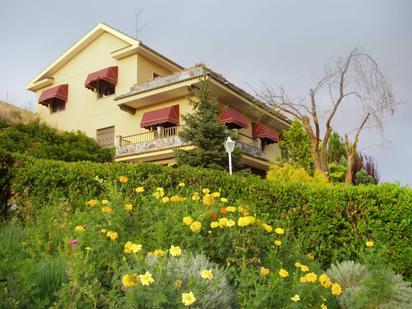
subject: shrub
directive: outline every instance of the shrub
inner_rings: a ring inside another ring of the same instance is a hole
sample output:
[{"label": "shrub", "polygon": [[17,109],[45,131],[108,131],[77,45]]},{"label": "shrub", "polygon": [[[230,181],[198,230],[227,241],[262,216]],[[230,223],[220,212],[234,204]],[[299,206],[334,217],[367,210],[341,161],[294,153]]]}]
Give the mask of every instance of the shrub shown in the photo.
[{"label": "shrub", "polygon": [[327,177],[317,170],[315,170],[314,175],[310,176],[306,170],[302,167],[296,166],[286,163],[282,165],[273,164],[270,168],[267,175],[267,179],[274,182],[304,183],[328,183]]},{"label": "shrub", "polygon": [[13,153],[28,154],[38,158],[59,160],[72,162],[85,160],[99,162],[111,161],[113,154],[113,150],[107,149],[101,149],[94,140],[88,137],[84,133],[78,132],[68,132],[60,133],[56,130],[45,125],[36,120],[27,124],[20,123],[14,126],[9,126],[0,131],[0,148]]},{"label": "shrub", "polygon": [[53,161],[29,159],[16,170],[13,182],[14,198],[18,206],[17,215],[28,221],[33,220],[43,207],[64,199],[73,211],[84,206],[83,201],[102,194],[105,190],[94,178],[112,179],[121,175],[127,175],[130,180],[124,187],[130,189],[140,185],[151,188],[162,187],[173,192],[180,181],[184,181],[188,190],[199,190],[204,187],[218,188],[221,194],[229,199],[238,201],[239,206],[244,205],[266,220],[268,224],[283,223],[290,233],[302,241],[302,251],[314,253],[323,266],[342,260],[356,259],[366,239],[372,238],[376,243],[384,244],[392,249],[383,254],[387,261],[398,272],[402,273],[407,277],[411,276],[412,262],[410,258],[412,254],[411,242],[412,232],[410,228],[412,220],[410,209],[412,202],[412,193],[409,188],[388,184],[369,186],[348,187],[343,185],[325,186],[306,184],[274,182],[262,180],[255,176],[241,177],[218,171],[184,167],[176,169],[148,164],[102,164],[86,162],[68,163]]},{"label": "shrub", "polygon": [[410,308],[412,305],[412,290],[411,283],[403,281],[401,276],[388,269],[381,264],[374,267],[368,267],[352,261],[346,261],[331,266],[327,273],[332,279],[340,283],[343,288],[343,295],[339,299],[340,305],[344,308],[352,308],[356,309],[371,308]]},{"label": "shrub", "polygon": [[10,197],[11,193],[11,189],[12,167],[14,161],[13,157],[9,153],[5,151],[0,148],[0,216],[4,218],[7,212],[7,202]]}]

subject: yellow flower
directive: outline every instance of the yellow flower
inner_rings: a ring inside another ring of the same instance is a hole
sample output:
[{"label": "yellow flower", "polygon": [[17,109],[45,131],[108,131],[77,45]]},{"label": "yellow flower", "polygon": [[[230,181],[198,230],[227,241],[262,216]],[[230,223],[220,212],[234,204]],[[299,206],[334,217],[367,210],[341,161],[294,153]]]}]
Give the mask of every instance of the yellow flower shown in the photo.
[{"label": "yellow flower", "polygon": [[98,202],[96,199],[92,199],[88,201],[87,204],[88,205],[92,207],[96,206]]},{"label": "yellow flower", "polygon": [[228,206],[230,207],[226,207],[226,211],[229,212],[236,212],[236,208],[232,206]]},{"label": "yellow flower", "polygon": [[175,287],[178,291],[180,289],[183,283],[183,281],[181,280],[176,280],[175,283]]},{"label": "yellow flower", "polygon": [[210,190],[206,188],[203,188],[202,191],[203,194],[209,194]]},{"label": "yellow flower", "polygon": [[220,192],[214,192],[210,195],[215,198],[219,198],[220,196]]},{"label": "yellow flower", "polygon": [[232,227],[236,225],[235,221],[231,219],[230,218],[227,222],[227,227]]},{"label": "yellow flower", "polygon": [[116,241],[114,240],[118,239],[118,233],[113,231],[108,231],[106,234],[106,236],[112,240],[112,241]]},{"label": "yellow flower", "polygon": [[133,209],[133,205],[131,204],[126,204],[125,206],[124,204],[124,208],[127,212],[131,212]]},{"label": "yellow flower", "polygon": [[105,229],[101,229],[100,232],[102,234],[106,234],[107,232],[107,230]]},{"label": "yellow flower", "polygon": [[187,198],[179,196],[180,195],[175,195],[173,196],[169,199],[173,202],[181,202],[187,200]]},{"label": "yellow flower", "polygon": [[90,247],[85,247],[86,252],[87,251],[91,251],[93,249]]},{"label": "yellow flower", "polygon": [[193,304],[196,300],[196,299],[193,293],[191,291],[188,293],[182,293],[182,302],[185,306],[189,306]]},{"label": "yellow flower", "polygon": [[220,218],[218,221],[219,227],[222,228],[227,227],[228,225],[228,219],[226,218]]},{"label": "yellow flower", "polygon": [[170,201],[169,197],[163,197],[161,200],[162,203],[165,204],[169,202]]},{"label": "yellow flower", "polygon": [[370,248],[374,247],[374,242],[369,240],[370,241],[366,241],[366,245],[369,249]]},{"label": "yellow flower", "polygon": [[300,301],[300,296],[297,294],[296,294],[290,299],[294,302],[296,302]]},{"label": "yellow flower", "polygon": [[204,271],[203,269],[200,273],[201,277],[204,279],[211,280],[213,278],[212,269],[207,270],[206,268]]},{"label": "yellow flower", "polygon": [[262,224],[262,226],[266,232],[271,233],[272,231],[272,227],[270,225],[266,224]]},{"label": "yellow flower", "polygon": [[119,178],[119,182],[123,184],[128,182],[128,177],[124,176],[120,176]]},{"label": "yellow flower", "polygon": [[279,273],[280,277],[285,278],[289,276],[289,275],[288,271],[282,268],[281,268],[278,273]]},{"label": "yellow flower", "polygon": [[142,245],[138,244],[135,244],[130,241],[129,241],[125,244],[124,249],[124,253],[129,254],[133,253],[137,253],[141,251],[142,249]]},{"label": "yellow flower", "polygon": [[109,203],[109,201],[107,200],[102,200],[102,204],[104,205],[108,205]]},{"label": "yellow flower", "polygon": [[303,265],[299,262],[295,262],[295,264],[294,264],[296,268],[299,268]]},{"label": "yellow flower", "polygon": [[302,272],[308,272],[309,270],[308,266],[301,264],[300,269]]},{"label": "yellow flower", "polygon": [[190,225],[193,223],[193,220],[190,216],[186,216],[183,218],[183,222],[184,224],[189,226]]},{"label": "yellow flower", "polygon": [[270,273],[270,269],[263,267],[261,267],[260,270],[260,275],[264,277],[265,276],[269,274]]},{"label": "yellow flower", "polygon": [[203,198],[203,203],[205,206],[209,206],[213,205],[214,202],[214,198],[213,197],[209,195],[205,195]]},{"label": "yellow flower", "polygon": [[308,259],[310,260],[314,260],[314,255],[312,253],[308,253],[307,256]]},{"label": "yellow flower", "polygon": [[190,230],[191,228],[192,232],[196,233],[200,231],[201,229],[201,222],[197,221],[193,222],[190,226]]},{"label": "yellow flower", "polygon": [[285,231],[283,230],[285,229],[280,228],[276,228],[275,231],[275,233],[279,235],[283,235]]},{"label": "yellow flower", "polygon": [[195,201],[199,201],[200,199],[200,197],[198,193],[196,193],[192,195],[192,200]]},{"label": "yellow flower", "polygon": [[255,217],[251,216],[245,216],[247,217],[243,217],[245,218],[246,222],[247,225],[251,225],[255,223],[256,221]]},{"label": "yellow flower", "polygon": [[144,187],[140,186],[141,187],[137,187],[135,190],[136,193],[143,193],[145,191]]},{"label": "yellow flower", "polygon": [[185,183],[183,182],[181,182],[177,185],[180,187],[185,187]]},{"label": "yellow flower", "polygon": [[282,242],[279,240],[275,240],[274,244],[276,245],[274,246],[281,246]]},{"label": "yellow flower", "polygon": [[85,228],[81,225],[77,225],[79,226],[76,226],[74,230],[76,231],[74,232],[81,233],[85,232]]},{"label": "yellow flower", "polygon": [[220,198],[220,201],[223,203],[227,203],[228,201],[228,199],[224,197]]},{"label": "yellow flower", "polygon": [[332,295],[337,296],[341,295],[342,294],[342,290],[341,286],[337,283],[333,283],[331,287],[331,289]]},{"label": "yellow flower", "polygon": [[322,303],[320,308],[323,309],[328,309],[328,307],[324,304]]},{"label": "yellow flower", "polygon": [[301,277],[301,282],[304,283],[310,282],[311,283],[315,283],[317,280],[317,275],[315,273],[311,272],[305,275],[306,276]]},{"label": "yellow flower", "polygon": [[219,225],[220,224],[216,221],[212,221],[214,222],[211,222],[210,227],[213,229],[218,227]]},{"label": "yellow flower", "polygon": [[127,274],[122,277],[122,283],[127,289],[127,287],[136,286],[138,285],[138,278],[137,274]]},{"label": "yellow flower", "polygon": [[109,207],[104,207],[100,210],[104,213],[107,214],[111,214],[113,211],[113,209]]},{"label": "yellow flower", "polygon": [[332,281],[331,283],[329,276],[326,274],[321,274],[319,277],[319,281],[322,286],[326,288],[330,288],[331,284],[332,286]]},{"label": "yellow flower", "polygon": [[245,218],[244,217],[240,217],[239,216],[238,221],[237,223],[239,227],[245,227],[247,225],[246,222]]},{"label": "yellow flower", "polygon": [[181,248],[178,246],[174,246],[172,244],[169,250],[169,252],[171,255],[177,257],[175,256],[180,256],[182,252]]},{"label": "yellow flower", "polygon": [[154,282],[154,280],[152,274],[150,274],[147,270],[146,273],[142,275],[139,275],[139,277],[140,281],[143,286],[148,286]]}]

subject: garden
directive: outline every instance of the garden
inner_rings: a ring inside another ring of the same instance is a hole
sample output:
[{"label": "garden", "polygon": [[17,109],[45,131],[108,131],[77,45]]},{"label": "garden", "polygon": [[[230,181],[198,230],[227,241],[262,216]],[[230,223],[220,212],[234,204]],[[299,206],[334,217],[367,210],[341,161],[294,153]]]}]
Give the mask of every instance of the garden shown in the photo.
[{"label": "garden", "polygon": [[10,181],[11,198],[0,231],[0,300],[2,308],[297,308],[410,308],[412,303],[411,272],[411,192],[409,188],[389,184],[349,187],[343,185],[276,183],[253,176],[241,177],[214,170],[188,167],[170,168],[147,164],[130,164],[78,162],[71,163],[49,160],[40,160],[18,155],[13,157],[14,167]]}]

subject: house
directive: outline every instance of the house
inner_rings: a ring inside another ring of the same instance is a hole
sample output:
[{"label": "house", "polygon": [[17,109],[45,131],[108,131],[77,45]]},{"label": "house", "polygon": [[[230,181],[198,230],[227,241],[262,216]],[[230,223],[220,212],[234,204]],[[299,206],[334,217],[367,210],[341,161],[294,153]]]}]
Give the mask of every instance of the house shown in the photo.
[{"label": "house", "polygon": [[231,129],[238,130],[238,145],[243,151],[243,164],[261,170],[266,170],[270,164],[281,157],[279,145],[279,132],[289,127],[289,122],[286,118],[263,105],[252,96],[230,82],[220,75],[201,65],[185,68],[140,42],[107,25],[100,23],[27,84],[26,88],[36,93],[37,98],[36,111],[42,120],[51,126],[64,131],[79,130],[96,139],[102,147],[116,147],[116,161],[127,162],[154,162],[166,164],[174,161],[174,149],[178,147],[186,149],[193,147],[179,138],[178,133],[182,125],[182,115],[192,111],[189,99],[194,96],[194,89],[205,78],[213,88],[223,109],[220,119]]}]

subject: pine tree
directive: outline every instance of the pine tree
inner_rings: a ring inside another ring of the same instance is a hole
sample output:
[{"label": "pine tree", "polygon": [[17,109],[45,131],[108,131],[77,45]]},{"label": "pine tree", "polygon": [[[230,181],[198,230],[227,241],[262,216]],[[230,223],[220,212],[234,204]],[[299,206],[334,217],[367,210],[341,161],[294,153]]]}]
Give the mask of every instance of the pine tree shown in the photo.
[{"label": "pine tree", "polygon": [[[217,98],[207,81],[203,81],[195,92],[195,99],[188,98],[193,108],[193,113],[187,114],[182,116],[185,123],[185,127],[183,127],[179,133],[180,138],[184,141],[191,143],[196,148],[189,150],[175,150],[176,158],[179,165],[184,164],[193,166],[197,166],[220,169],[227,169],[228,165],[228,156],[224,148],[223,143],[230,134],[227,130],[224,124],[220,123],[219,118],[220,112]],[[236,148],[232,155],[232,161],[234,169],[240,165],[241,151]]]}]

